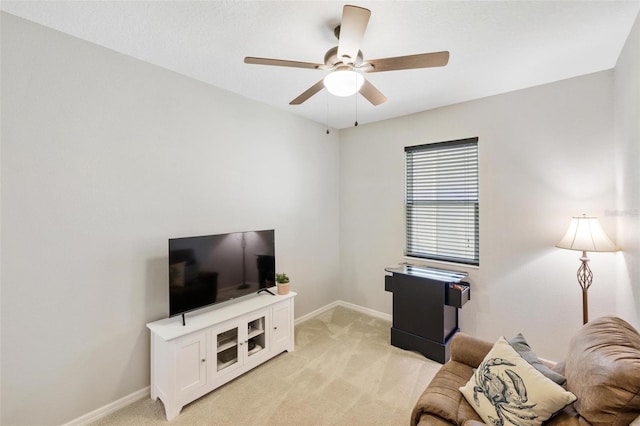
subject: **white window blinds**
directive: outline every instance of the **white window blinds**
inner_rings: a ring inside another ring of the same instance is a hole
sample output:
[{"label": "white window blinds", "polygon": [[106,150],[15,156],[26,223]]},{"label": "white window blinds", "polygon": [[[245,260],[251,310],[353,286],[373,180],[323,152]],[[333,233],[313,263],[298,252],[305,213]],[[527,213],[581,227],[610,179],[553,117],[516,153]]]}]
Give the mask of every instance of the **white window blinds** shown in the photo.
[{"label": "white window blinds", "polygon": [[460,140],[406,147],[406,256],[475,265],[479,265],[479,208],[478,185],[478,137]]}]

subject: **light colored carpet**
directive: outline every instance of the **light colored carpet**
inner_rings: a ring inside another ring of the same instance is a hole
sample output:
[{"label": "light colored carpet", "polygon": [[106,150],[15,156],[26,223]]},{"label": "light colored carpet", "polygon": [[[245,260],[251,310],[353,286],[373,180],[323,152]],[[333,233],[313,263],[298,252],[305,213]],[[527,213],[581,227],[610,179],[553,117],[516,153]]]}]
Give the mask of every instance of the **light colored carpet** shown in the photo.
[{"label": "light colored carpet", "polygon": [[[415,353],[390,346],[390,323],[343,307],[337,307],[295,326],[295,352],[282,354],[183,408],[181,414],[170,423],[177,425],[350,425],[408,425],[412,407],[441,365]],[[93,425],[154,425],[167,423],[162,402],[146,398],[98,421]]]}]

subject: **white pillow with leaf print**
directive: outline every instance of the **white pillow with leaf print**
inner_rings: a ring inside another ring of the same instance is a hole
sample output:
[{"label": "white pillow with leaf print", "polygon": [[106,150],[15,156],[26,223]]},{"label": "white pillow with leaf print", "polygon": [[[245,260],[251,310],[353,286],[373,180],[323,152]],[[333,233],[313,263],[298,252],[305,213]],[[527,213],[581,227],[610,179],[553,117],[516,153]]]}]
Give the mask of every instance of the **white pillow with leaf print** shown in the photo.
[{"label": "white pillow with leaf print", "polygon": [[465,398],[483,420],[489,425],[540,425],[562,409],[576,400],[576,396],[546,377],[527,362],[514,350],[504,337],[501,337],[484,359],[467,384],[459,389]]}]

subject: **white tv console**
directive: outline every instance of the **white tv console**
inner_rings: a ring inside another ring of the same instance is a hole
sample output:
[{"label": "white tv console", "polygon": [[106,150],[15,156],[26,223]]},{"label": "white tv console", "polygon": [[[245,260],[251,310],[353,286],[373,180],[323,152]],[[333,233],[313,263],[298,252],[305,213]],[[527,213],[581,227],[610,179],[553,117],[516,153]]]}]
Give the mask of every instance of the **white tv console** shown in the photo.
[{"label": "white tv console", "polygon": [[[290,292],[286,295],[274,295],[263,293],[245,297],[233,303],[186,315],[186,325],[182,325],[182,318],[178,316],[148,323],[147,327],[151,330],[151,399],[160,398],[164,404],[167,420],[174,419],[185,405],[228,382],[282,352],[294,350],[294,330],[293,321],[295,292]],[[275,293],[275,287],[270,289]]]}]

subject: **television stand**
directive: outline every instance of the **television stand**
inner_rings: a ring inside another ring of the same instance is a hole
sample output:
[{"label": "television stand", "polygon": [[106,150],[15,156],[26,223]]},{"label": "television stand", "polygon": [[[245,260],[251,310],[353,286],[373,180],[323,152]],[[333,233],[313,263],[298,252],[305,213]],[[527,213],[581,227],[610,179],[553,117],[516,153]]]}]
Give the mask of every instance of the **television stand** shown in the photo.
[{"label": "television stand", "polygon": [[274,296],[276,295],[267,288],[263,288],[259,290],[258,289],[257,294],[259,294],[263,292],[267,292],[273,296]]},{"label": "television stand", "polygon": [[290,292],[286,295],[273,295],[253,294],[228,305],[191,314],[189,324],[185,324],[176,316],[146,324],[151,332],[151,381],[150,392],[152,400],[161,399],[164,405],[167,421],[176,418],[184,406],[283,352],[294,350],[294,302],[295,292]]}]

